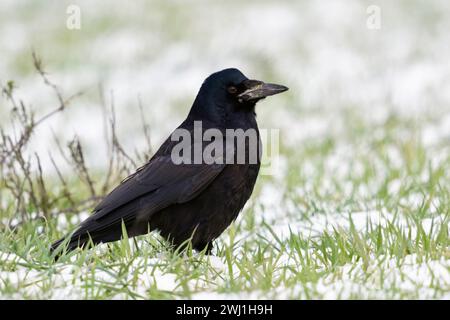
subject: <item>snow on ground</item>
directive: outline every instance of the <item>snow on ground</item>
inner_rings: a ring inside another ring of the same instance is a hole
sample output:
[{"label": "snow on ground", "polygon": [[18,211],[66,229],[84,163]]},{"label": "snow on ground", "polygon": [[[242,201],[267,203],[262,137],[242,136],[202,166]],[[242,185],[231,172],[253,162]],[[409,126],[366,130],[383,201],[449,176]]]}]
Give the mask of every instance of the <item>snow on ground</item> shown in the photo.
[{"label": "snow on ground", "polygon": [[[321,278],[317,282],[301,283],[293,287],[277,287],[269,292],[251,291],[223,294],[216,292],[205,283],[194,281],[188,284],[194,288],[202,286],[206,289],[193,294],[191,299],[285,299],[296,298],[304,299],[310,296],[326,299],[347,299],[356,298],[379,299],[393,299],[410,296],[421,299],[449,299],[450,285],[450,260],[446,259],[423,261],[415,255],[409,255],[400,263],[395,259],[381,256],[372,258],[369,265],[364,268],[362,260],[344,265],[328,276]],[[56,272],[51,274],[47,271],[39,271],[20,266],[21,258],[8,255],[7,261],[17,263],[14,271],[1,271],[0,276],[1,285],[12,288],[21,287],[18,291],[2,297],[10,299],[38,296],[46,285],[53,287],[44,296],[49,299],[82,299],[85,294],[83,290],[83,282],[88,280],[82,277],[89,274],[89,281],[117,283],[116,270],[93,270],[88,266],[79,267],[72,265],[55,266]],[[149,289],[157,289],[172,292],[180,287],[175,274],[152,270],[152,263],[158,263],[160,259],[156,258],[151,261],[143,261],[138,259],[134,261],[130,271],[129,279],[123,279],[124,283],[136,276],[135,269],[140,268],[137,279],[134,279],[134,292],[144,297]],[[210,256],[210,262],[216,273],[226,272],[227,266],[223,258]],[[124,293],[115,295],[115,299],[122,299],[128,296]],[[288,261],[281,261],[280,266],[287,266]],[[1,253],[1,258],[5,259],[5,253]]]},{"label": "snow on ground", "polygon": [[[152,142],[155,148],[184,117],[203,79],[212,72],[230,66],[237,66],[248,76],[285,84],[291,88],[286,94],[263,102],[257,111],[260,127],[280,129],[282,144],[289,150],[298,148],[309,142],[318,143],[330,137],[337,137],[334,152],[323,159],[323,176],[320,180],[321,189],[335,191],[331,177],[344,181],[343,196],[371,197],[384,181],[387,169],[374,160],[378,176],[368,184],[361,184],[356,191],[348,177],[362,175],[361,165],[351,160],[357,152],[371,154],[368,146],[351,147],[343,112],[353,111],[375,128],[394,114],[404,119],[424,120],[418,138],[433,156],[431,166],[435,167],[447,158],[450,139],[450,75],[448,35],[450,10],[446,1],[428,1],[425,6],[380,0],[383,27],[378,31],[366,29],[366,4],[358,1],[290,1],[255,1],[239,2],[240,10],[236,11],[235,6],[178,0],[157,10],[139,0],[123,9],[123,3],[106,3],[74,0],[82,8],[83,28],[79,31],[69,31],[64,28],[65,9],[63,1],[51,7],[35,7],[32,1],[1,1],[0,37],[0,81],[15,80],[20,97],[42,114],[54,107],[56,101],[30,68],[30,47],[35,47],[45,63],[51,77],[67,94],[84,91],[86,96],[74,102],[66,114],[57,116],[34,137],[34,149],[43,150],[43,159],[52,148],[51,127],[65,140],[77,133],[85,146],[89,168],[106,166],[100,103],[97,90],[99,81],[104,85],[107,104],[111,101],[112,91],[118,115],[118,135],[127,150],[144,149],[145,139],[137,128],[138,119],[137,96],[141,97],[151,129]],[[316,283],[300,284],[291,288],[275,288],[271,294],[255,291],[232,294],[219,294],[203,283],[206,289],[191,298],[234,298],[308,298],[308,291],[325,298],[397,298],[394,287],[416,292],[419,298],[433,298],[438,286],[438,298],[450,299],[449,257],[422,261],[418,256],[408,255],[401,264],[391,257],[371,257],[368,266],[361,261],[342,266]],[[257,223],[266,222],[280,238],[287,238],[291,232],[307,237],[317,237],[336,228],[349,229],[351,219],[357,232],[363,232],[369,223],[385,226],[389,222],[415,235],[418,227],[412,218],[377,206],[368,199],[359,210],[339,210],[324,203],[317,214],[299,216],[301,204],[286,196],[288,190],[293,196],[307,198],[314,186],[310,182],[318,175],[315,159],[303,162],[300,173],[306,182],[289,191],[285,181],[292,173],[288,155],[282,155],[271,182],[265,181],[259,194],[246,205],[246,209],[253,209]],[[86,293],[82,287],[82,276],[88,274],[91,266],[57,265],[54,274],[33,268],[25,259],[0,251],[0,286],[21,287],[20,291],[7,296],[12,299],[32,296],[51,283],[47,298],[83,298]],[[156,265],[165,257],[157,257],[150,260],[134,260],[132,268],[139,269],[136,290],[142,296],[151,287],[172,291],[180,286],[175,274],[160,271]],[[419,220],[422,227],[428,233],[434,223],[446,221],[445,213],[438,211],[438,199],[433,199],[427,217]],[[86,218],[87,212],[68,218],[63,214],[58,217],[58,228],[62,231]],[[418,208],[426,195],[416,193],[402,200],[401,205]],[[405,166],[396,149],[388,147],[387,155],[393,168]],[[224,274],[228,267],[223,258],[210,257],[211,267]],[[112,281],[113,270],[95,270],[93,277],[99,281]],[[400,177],[389,182],[389,194],[397,194],[404,182]],[[370,135],[375,139],[384,139],[384,129],[375,129]],[[54,174],[49,161],[43,161],[44,173]],[[280,259],[281,266],[294,263],[288,254]],[[405,139],[404,131],[394,133],[397,140]],[[0,108],[0,124],[4,119],[4,108]],[[256,235],[243,232],[239,237],[251,237]]]},{"label": "snow on ground", "polygon": [[[382,257],[372,260],[368,270],[364,271],[362,263],[348,264],[341,267],[333,274],[320,279],[317,283],[300,284],[292,288],[275,288],[270,294],[255,291],[231,294],[225,294],[210,292],[202,292],[194,295],[192,299],[293,299],[306,299],[311,296],[323,299],[398,299],[409,295],[418,299],[434,299],[438,298],[446,300],[450,298],[450,260],[443,259],[417,263],[417,258],[414,254],[406,257],[399,267],[397,260]],[[435,290],[436,286],[441,290]]]},{"label": "snow on ground", "polygon": [[[450,258],[442,257],[438,260],[429,260],[415,254],[405,256],[401,261],[385,256],[370,256],[367,265],[361,260],[346,264],[316,282],[300,283],[293,287],[277,287],[269,292],[251,291],[222,294],[213,290],[224,281],[214,275],[228,273],[228,266],[225,257],[209,256],[210,274],[215,280],[214,286],[202,280],[190,280],[188,285],[197,292],[192,295],[191,299],[271,299],[307,298],[311,297],[329,299],[369,298],[392,299],[409,296],[422,299],[448,299],[450,290]],[[42,296],[42,290],[47,286],[53,288],[43,295],[49,299],[82,299],[86,293],[82,288],[88,281],[116,284],[119,267],[104,269],[92,268],[89,264],[81,266],[66,264],[56,264],[52,271],[30,268],[30,263],[17,255],[0,251],[0,259],[4,265],[12,266],[10,271],[4,268],[0,273],[0,286],[22,289],[2,297],[12,299],[38,296]],[[134,292],[144,298],[148,290],[155,289],[173,292],[180,288],[177,274],[163,270],[164,261],[168,258],[162,255],[149,259],[136,258],[122,280],[125,284],[132,280]],[[325,231],[331,231],[335,228],[349,229],[349,222],[341,215],[319,215],[297,224],[275,225],[273,229],[279,238],[288,237],[290,232],[301,232],[304,237],[319,236]],[[357,232],[364,232],[368,221],[381,225],[397,220],[391,214],[373,211],[350,213]],[[279,276],[282,268],[290,267],[300,271],[297,258],[287,251],[279,259],[271,277]],[[426,219],[421,223],[426,231],[430,228],[432,221]],[[238,276],[240,272],[239,268],[233,264],[233,276]],[[119,293],[113,298],[118,299],[127,298],[127,293]],[[411,226],[401,219],[397,223],[405,223],[405,228]],[[314,254],[312,247],[309,253]]]}]

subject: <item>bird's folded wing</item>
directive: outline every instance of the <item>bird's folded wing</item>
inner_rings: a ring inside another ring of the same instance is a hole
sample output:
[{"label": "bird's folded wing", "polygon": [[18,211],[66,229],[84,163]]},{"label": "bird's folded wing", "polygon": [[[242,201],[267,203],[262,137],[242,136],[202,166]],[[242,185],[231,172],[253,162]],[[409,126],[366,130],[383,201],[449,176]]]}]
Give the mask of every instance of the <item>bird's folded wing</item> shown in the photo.
[{"label": "bird's folded wing", "polygon": [[[94,215],[89,218],[99,220],[106,218],[118,209],[125,206],[131,202],[139,202],[138,208],[143,212],[150,213],[176,203],[182,203],[191,200],[207,187],[223,169],[226,164],[174,164],[170,156],[162,156],[154,158],[145,166],[123,182],[110,193],[94,210]],[[136,215],[136,212],[128,212],[125,210],[120,215],[123,217],[114,217],[119,219],[124,218],[127,213]]]}]

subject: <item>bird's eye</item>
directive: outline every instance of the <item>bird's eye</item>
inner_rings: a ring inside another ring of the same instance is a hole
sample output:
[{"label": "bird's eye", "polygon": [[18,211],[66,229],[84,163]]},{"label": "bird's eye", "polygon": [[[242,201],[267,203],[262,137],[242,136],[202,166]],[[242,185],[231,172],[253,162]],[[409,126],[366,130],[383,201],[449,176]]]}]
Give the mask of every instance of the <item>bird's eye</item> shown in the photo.
[{"label": "bird's eye", "polygon": [[228,86],[228,91],[230,94],[234,94],[237,93],[237,88],[234,86],[230,86],[229,88]]}]

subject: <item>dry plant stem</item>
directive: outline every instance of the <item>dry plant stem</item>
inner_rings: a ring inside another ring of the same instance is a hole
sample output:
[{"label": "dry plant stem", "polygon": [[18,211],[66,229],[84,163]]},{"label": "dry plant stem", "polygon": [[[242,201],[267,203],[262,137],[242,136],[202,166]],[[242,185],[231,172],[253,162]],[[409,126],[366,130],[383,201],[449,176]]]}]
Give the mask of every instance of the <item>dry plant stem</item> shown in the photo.
[{"label": "dry plant stem", "polygon": [[2,179],[3,185],[10,193],[16,201],[16,212],[21,214],[22,220],[27,220],[27,213],[31,205],[35,211],[42,213],[44,217],[48,216],[52,205],[57,201],[51,200],[45,181],[40,159],[36,153],[34,157],[29,157],[25,156],[25,150],[30,141],[32,135],[38,126],[55,115],[65,110],[71,100],[80,95],[80,93],[73,95],[69,99],[64,99],[63,95],[58,87],[50,81],[43,69],[41,61],[37,56],[35,52],[32,52],[33,65],[43,81],[45,85],[50,86],[57,97],[60,106],[35,121],[34,113],[26,108],[23,101],[16,99],[14,91],[14,85],[12,81],[8,82],[6,86],[2,86],[2,93],[6,98],[12,107],[11,113],[12,131],[9,135],[2,128],[0,136],[0,172]]},{"label": "dry plant stem", "polygon": [[76,136],[68,145],[69,149],[71,153],[71,158],[76,169],[81,179],[86,182],[89,188],[92,197],[96,197],[96,192],[94,187],[94,183],[87,168],[85,161],[83,149],[82,148],[80,142]]},{"label": "dry plant stem", "polygon": [[[0,208],[4,210],[13,211],[18,215],[10,217],[8,222],[0,222],[0,227],[15,230],[24,223],[33,220],[48,220],[62,214],[77,214],[94,206],[118,182],[137,169],[137,161],[144,162],[148,159],[151,152],[150,135],[149,127],[145,120],[141,99],[138,98],[139,111],[141,115],[143,132],[146,139],[148,149],[145,153],[129,155],[120,142],[116,130],[116,118],[114,97],[111,92],[110,108],[107,107],[103,93],[103,88],[99,84],[100,99],[103,117],[104,138],[107,148],[107,170],[101,182],[97,182],[86,163],[82,144],[76,136],[69,142],[61,141],[52,129],[51,130],[56,148],[48,156],[57,176],[58,188],[51,187],[41,164],[41,155],[35,153],[31,156],[27,156],[31,138],[37,127],[55,115],[64,112],[68,106],[80,93],[75,94],[65,98],[60,89],[49,77],[36,53],[32,52],[33,65],[45,85],[51,88],[58,101],[58,106],[48,113],[35,120],[34,112],[21,100],[16,97],[14,83],[11,81],[1,87],[2,93],[11,107],[11,130],[7,132],[0,127],[0,186],[3,190],[0,196],[12,199],[7,208]],[[76,173],[82,184],[72,191],[67,177],[64,176],[60,164],[55,158],[58,153],[71,170]],[[80,200],[78,194],[89,193],[89,197]]]},{"label": "dry plant stem", "polygon": [[[121,155],[131,163],[131,164],[134,168],[138,167],[134,160],[126,153],[124,149],[120,143],[116,133],[116,117],[114,99],[113,93],[111,92],[111,122],[111,128],[112,142],[114,147],[119,153]],[[124,170],[128,172],[127,167],[124,166]]]}]

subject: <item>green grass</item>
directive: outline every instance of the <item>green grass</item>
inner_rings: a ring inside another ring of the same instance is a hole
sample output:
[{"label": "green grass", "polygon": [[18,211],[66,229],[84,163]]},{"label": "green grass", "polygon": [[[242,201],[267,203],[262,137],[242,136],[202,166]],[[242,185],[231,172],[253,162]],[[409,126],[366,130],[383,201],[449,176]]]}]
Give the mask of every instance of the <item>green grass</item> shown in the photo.
[{"label": "green grass", "polygon": [[[448,147],[424,147],[417,138],[421,127],[394,116],[379,124],[370,124],[361,117],[355,125],[354,115],[343,112],[340,119],[346,125],[339,136],[325,135],[298,147],[283,145],[281,154],[287,159],[287,169],[281,177],[262,177],[259,181],[253,198],[240,217],[219,239],[213,257],[187,249],[182,252],[173,252],[156,233],[134,239],[124,240],[88,251],[78,251],[63,256],[56,264],[48,250],[50,243],[76,226],[69,221],[68,226],[58,227],[57,219],[26,223],[15,230],[4,229],[0,236],[0,295],[9,298],[160,299],[227,297],[289,298],[447,298],[450,291],[449,189],[449,153],[439,161],[432,161],[435,154]],[[281,189],[281,201],[263,199],[263,189],[270,186]],[[327,228],[318,229],[318,220],[336,218]],[[351,152],[351,162],[345,162],[349,154],[340,152],[343,145]],[[14,215],[14,206],[1,213],[5,217]],[[395,193],[388,187],[398,179]],[[338,162],[340,170],[334,170],[334,162]],[[399,140],[400,130],[406,130]],[[311,165],[313,170],[301,170]],[[392,153],[399,157],[395,162]]]},{"label": "green grass", "polygon": [[[203,76],[220,67],[238,66],[249,76],[289,85],[288,93],[266,100],[257,110],[260,127],[281,128],[280,142],[281,170],[276,176],[259,177],[251,200],[234,224],[218,239],[212,256],[190,251],[173,252],[156,233],[62,256],[56,264],[48,249],[51,243],[76,227],[81,214],[67,212],[72,205],[62,198],[50,208],[63,214],[43,220],[28,220],[12,231],[6,226],[18,217],[15,199],[8,194],[4,181],[0,179],[0,298],[13,299],[73,298],[84,299],[274,298],[278,299],[369,298],[394,299],[450,299],[450,161],[448,89],[446,67],[449,11],[441,0],[421,3],[382,1],[382,30],[374,31],[365,28],[367,2],[348,1],[345,5],[330,6],[306,1],[254,1],[226,3],[143,1],[124,9],[121,3],[111,4],[108,10],[84,0],[76,0],[82,10],[82,30],[74,31],[65,28],[66,1],[51,6],[41,6],[32,1],[6,6],[0,24],[4,36],[0,83],[14,80],[25,103],[40,115],[55,107],[56,100],[36,76],[30,56],[33,47],[43,60],[50,79],[60,86],[65,96],[83,90],[83,95],[53,123],[64,141],[72,138],[72,129],[76,130],[86,150],[96,154],[102,129],[82,135],[91,128],[83,122],[101,123],[101,117],[92,108],[100,106],[97,87],[101,81],[107,98],[115,92],[119,137],[128,151],[140,147],[139,112],[136,106],[137,96],[141,96],[147,119],[152,122],[152,138],[170,130],[183,119]],[[66,180],[76,203],[91,196],[76,175],[67,174]],[[106,168],[94,155],[86,155],[99,192]],[[61,184],[51,169],[44,172],[50,199],[64,193]],[[7,127],[9,103],[0,98],[0,126]],[[44,142],[43,154],[52,149],[51,136],[39,131],[35,138]],[[41,211],[27,201],[25,216],[29,218]]]}]

